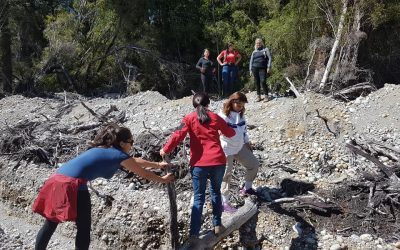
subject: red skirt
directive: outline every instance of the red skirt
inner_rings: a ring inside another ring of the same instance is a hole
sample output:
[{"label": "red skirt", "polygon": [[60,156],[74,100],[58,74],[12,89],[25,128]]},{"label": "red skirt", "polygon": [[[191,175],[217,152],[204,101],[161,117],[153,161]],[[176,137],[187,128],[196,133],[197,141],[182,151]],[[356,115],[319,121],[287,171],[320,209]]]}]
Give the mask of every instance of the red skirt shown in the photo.
[{"label": "red skirt", "polygon": [[87,180],[65,176],[57,173],[50,176],[41,189],[38,195],[33,204],[32,209],[33,212],[38,213],[47,219],[54,222],[75,221],[77,216],[77,195],[80,184],[86,184]]}]

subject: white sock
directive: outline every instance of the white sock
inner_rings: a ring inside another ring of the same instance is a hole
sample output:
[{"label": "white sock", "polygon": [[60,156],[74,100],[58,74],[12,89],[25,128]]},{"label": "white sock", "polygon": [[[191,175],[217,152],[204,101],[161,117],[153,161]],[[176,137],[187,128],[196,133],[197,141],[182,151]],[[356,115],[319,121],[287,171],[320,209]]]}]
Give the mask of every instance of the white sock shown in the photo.
[{"label": "white sock", "polygon": [[252,181],[246,181],[245,184],[245,190],[251,189],[253,187],[252,183],[253,185]]},{"label": "white sock", "polygon": [[222,195],[222,202],[225,203],[229,203],[229,196]]}]

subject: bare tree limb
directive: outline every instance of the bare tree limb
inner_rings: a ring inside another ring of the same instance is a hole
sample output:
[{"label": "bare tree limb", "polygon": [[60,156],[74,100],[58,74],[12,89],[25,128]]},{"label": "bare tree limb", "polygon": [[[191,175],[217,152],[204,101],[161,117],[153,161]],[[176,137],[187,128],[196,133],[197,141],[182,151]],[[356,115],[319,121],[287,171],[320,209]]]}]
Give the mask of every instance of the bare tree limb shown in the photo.
[{"label": "bare tree limb", "polygon": [[388,177],[392,176],[394,173],[394,172],[376,158],[368,153],[361,149],[356,146],[354,141],[353,141],[345,143],[347,144],[344,145],[351,150],[351,151],[364,157],[377,165],[380,170]]},{"label": "bare tree limb", "polygon": [[321,91],[325,87],[328,77],[330,73],[331,69],[336,53],[339,43],[341,39],[343,27],[344,27],[345,17],[347,12],[347,8],[348,0],[343,0],[343,4],[342,11],[340,19],[337,30],[337,33],[330,55],[324,74],[319,87]]}]

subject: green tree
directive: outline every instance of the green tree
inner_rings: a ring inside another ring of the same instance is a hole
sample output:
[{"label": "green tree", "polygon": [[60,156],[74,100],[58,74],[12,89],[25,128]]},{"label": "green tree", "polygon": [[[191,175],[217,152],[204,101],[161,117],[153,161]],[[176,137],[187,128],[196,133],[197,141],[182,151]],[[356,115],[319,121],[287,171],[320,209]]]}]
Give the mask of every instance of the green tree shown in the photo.
[{"label": "green tree", "polygon": [[1,33],[0,37],[1,59],[1,77],[2,85],[0,90],[1,92],[12,93],[12,66],[11,43],[11,33],[9,25],[9,12],[10,8],[9,1],[3,0],[0,6],[2,14],[0,18],[0,27]]}]

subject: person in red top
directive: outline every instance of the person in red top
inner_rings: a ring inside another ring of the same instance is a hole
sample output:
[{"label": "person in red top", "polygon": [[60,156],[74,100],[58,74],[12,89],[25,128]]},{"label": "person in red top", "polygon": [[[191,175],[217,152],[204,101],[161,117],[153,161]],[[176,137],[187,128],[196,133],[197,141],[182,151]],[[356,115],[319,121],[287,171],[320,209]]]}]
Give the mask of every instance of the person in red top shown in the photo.
[{"label": "person in red top", "polygon": [[189,132],[190,140],[190,161],[194,199],[191,215],[190,236],[191,241],[197,239],[200,233],[202,212],[205,201],[205,194],[207,179],[210,178],[210,193],[212,201],[213,211],[213,222],[215,234],[219,234],[223,229],[221,222],[222,206],[220,190],[226,164],[226,158],[219,139],[220,133],[227,137],[231,137],[235,135],[235,130],[229,127],[225,121],[218,115],[208,110],[210,99],[206,93],[196,93],[193,98],[193,105],[196,110],[183,118],[181,128],[174,132],[172,136],[160,151],[160,155],[164,156],[174,150]]},{"label": "person in red top", "polygon": [[227,49],[222,51],[218,56],[217,59],[218,63],[224,68],[222,68],[223,86],[223,94],[226,96],[230,96],[228,95],[232,94],[233,88],[236,80],[237,74],[237,66],[241,59],[241,56],[238,51],[234,50],[234,48],[233,43],[228,43],[227,45]]}]

